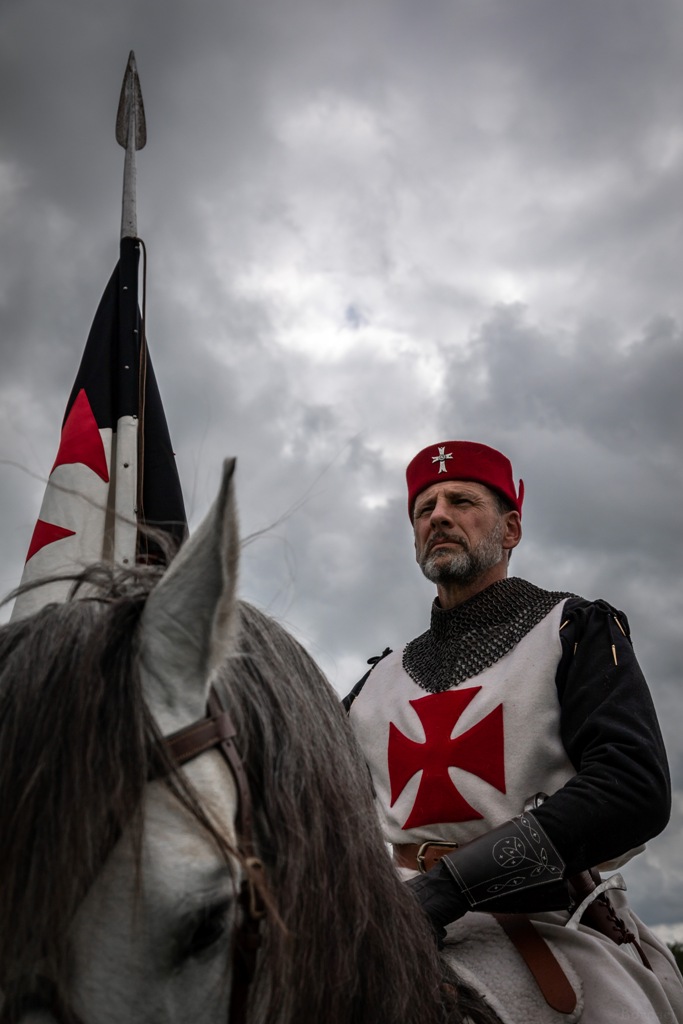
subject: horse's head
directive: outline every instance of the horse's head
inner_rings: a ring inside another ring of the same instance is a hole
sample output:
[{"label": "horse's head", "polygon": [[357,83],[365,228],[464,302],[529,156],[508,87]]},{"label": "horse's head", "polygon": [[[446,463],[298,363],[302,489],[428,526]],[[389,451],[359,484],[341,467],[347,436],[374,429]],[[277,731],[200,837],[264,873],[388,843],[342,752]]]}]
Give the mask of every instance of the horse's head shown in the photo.
[{"label": "horse's head", "polygon": [[[19,986],[29,1020],[45,1018],[40,999],[52,1004],[53,1014],[93,1024],[116,1021],[213,1022],[227,1020],[232,966],[232,938],[239,912],[236,898],[242,872],[235,836],[236,782],[219,752],[211,750],[187,763],[171,785],[164,764],[141,794],[141,811],[130,828],[116,822],[97,877],[90,879],[71,924],[56,941],[68,946],[68,956],[55,949],[55,934],[45,936],[49,960],[57,958],[69,982],[42,977],[51,970],[41,963],[32,966],[33,978],[22,977]],[[226,463],[219,495],[204,521],[145,600],[133,637],[119,637],[122,646],[131,645],[141,699],[137,720],[111,720],[115,696],[110,693],[95,714],[103,728],[122,732],[119,753],[125,761],[125,731],[155,733],[164,737],[205,716],[211,680],[229,656],[236,618],[235,589],[238,542],[232,483],[234,462]],[[73,656],[72,670],[85,672],[101,653],[91,654],[92,632],[98,632],[97,606],[80,633],[75,629],[72,646],[80,646],[85,657]],[[11,963],[5,965],[0,985],[17,986]],[[150,747],[149,736],[129,736],[131,751],[142,743]],[[60,787],[60,779],[44,780],[46,796]],[[84,758],[74,775],[98,770]],[[44,864],[45,884],[60,885],[61,879],[51,879],[49,862]],[[40,765],[41,772],[58,772],[60,764]],[[72,815],[78,820],[78,792],[73,793]],[[78,701],[58,692],[56,701]],[[5,712],[13,696],[5,689]],[[31,638],[30,625],[23,625],[27,643]],[[112,784],[126,788],[125,777]],[[159,759],[150,751],[148,765]],[[90,838],[84,822],[83,843]],[[131,701],[122,695],[122,708]],[[98,738],[89,736],[83,746]]]}]

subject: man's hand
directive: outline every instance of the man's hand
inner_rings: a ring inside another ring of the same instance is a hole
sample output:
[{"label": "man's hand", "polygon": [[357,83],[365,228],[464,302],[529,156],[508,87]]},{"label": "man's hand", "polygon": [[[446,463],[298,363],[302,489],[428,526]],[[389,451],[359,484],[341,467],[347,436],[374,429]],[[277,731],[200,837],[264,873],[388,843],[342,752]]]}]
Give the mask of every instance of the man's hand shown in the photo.
[{"label": "man's hand", "polygon": [[451,874],[440,861],[428,872],[407,880],[406,884],[411,890],[433,928],[439,948],[442,948],[446,932],[445,929],[448,924],[462,917],[469,908],[468,902],[458,889]]}]

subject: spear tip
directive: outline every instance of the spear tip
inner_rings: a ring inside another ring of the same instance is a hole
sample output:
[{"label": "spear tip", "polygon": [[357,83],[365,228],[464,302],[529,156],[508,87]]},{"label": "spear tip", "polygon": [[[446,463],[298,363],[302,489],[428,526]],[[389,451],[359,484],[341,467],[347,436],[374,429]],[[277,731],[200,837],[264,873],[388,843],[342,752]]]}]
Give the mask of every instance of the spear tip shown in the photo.
[{"label": "spear tip", "polygon": [[116,120],[116,140],[124,148],[128,148],[129,132],[130,118],[134,118],[135,138],[135,149],[140,150],[146,145],[146,123],[140,83],[134,53],[131,49],[122,85]]}]

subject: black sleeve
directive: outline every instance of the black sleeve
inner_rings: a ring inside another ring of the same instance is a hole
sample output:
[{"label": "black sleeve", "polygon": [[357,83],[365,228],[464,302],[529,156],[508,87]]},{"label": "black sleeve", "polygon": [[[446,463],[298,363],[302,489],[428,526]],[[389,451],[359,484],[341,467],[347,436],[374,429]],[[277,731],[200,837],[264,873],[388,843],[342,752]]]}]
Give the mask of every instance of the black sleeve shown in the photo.
[{"label": "black sleeve", "polygon": [[665,750],[650,693],[632,649],[626,617],[604,602],[590,602],[571,598],[565,606],[560,634],[563,651],[556,678],[561,710],[561,739],[578,774],[534,812],[568,866],[569,874],[620,856],[661,832],[668,822],[671,802],[670,780]]}]

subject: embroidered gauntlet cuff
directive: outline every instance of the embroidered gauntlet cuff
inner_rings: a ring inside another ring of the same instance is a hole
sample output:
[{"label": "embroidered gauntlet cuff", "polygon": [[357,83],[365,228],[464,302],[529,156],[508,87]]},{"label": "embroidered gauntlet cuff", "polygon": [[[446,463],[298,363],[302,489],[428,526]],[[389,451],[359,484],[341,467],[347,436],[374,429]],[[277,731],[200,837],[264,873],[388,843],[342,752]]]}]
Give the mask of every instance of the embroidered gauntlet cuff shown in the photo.
[{"label": "embroidered gauntlet cuff", "polygon": [[565,864],[547,835],[531,813],[524,813],[493,829],[459,849],[443,857],[440,863],[447,869],[472,910],[499,912],[538,912],[554,909],[566,909],[570,902],[567,885],[564,879]]}]

